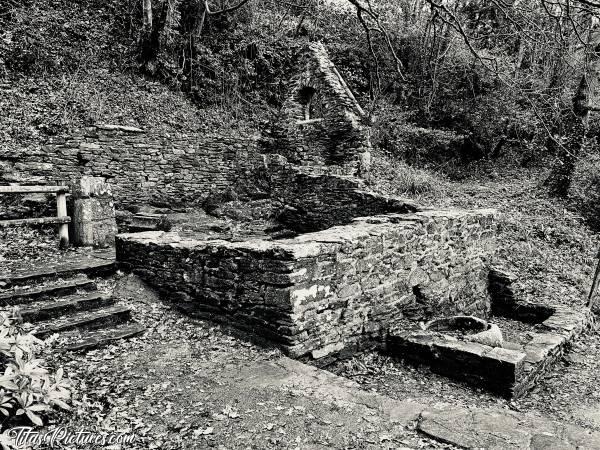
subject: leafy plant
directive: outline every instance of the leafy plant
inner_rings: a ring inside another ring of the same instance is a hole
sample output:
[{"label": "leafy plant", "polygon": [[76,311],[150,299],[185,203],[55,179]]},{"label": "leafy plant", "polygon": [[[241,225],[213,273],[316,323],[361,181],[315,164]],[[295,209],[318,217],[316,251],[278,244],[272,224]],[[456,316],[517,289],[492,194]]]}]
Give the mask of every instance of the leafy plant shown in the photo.
[{"label": "leafy plant", "polygon": [[0,413],[10,420],[25,415],[34,425],[43,426],[42,414],[56,407],[66,410],[70,409],[68,403],[71,397],[70,383],[64,377],[63,369],[59,368],[54,375],[43,366],[44,361],[34,356],[43,343],[29,332],[25,331],[22,326],[22,319],[18,308],[14,308],[8,311],[0,311],[0,367],[3,367],[3,373],[0,377]]}]

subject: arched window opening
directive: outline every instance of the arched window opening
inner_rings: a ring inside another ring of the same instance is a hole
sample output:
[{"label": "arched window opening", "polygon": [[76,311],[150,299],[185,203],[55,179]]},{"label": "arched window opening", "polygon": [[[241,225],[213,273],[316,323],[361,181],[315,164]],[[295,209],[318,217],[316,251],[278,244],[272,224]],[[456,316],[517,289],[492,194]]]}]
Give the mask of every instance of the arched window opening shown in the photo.
[{"label": "arched window opening", "polygon": [[305,86],[299,90],[297,98],[299,103],[303,106],[303,120],[310,120],[324,117],[323,116],[323,103],[321,95],[313,87]]}]

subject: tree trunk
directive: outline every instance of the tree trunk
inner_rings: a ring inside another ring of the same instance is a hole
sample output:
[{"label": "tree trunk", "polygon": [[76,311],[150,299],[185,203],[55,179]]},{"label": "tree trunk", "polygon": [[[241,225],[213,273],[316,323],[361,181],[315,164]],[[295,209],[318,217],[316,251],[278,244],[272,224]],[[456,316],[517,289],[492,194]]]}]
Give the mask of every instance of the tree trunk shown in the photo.
[{"label": "tree trunk", "polygon": [[142,70],[153,75],[157,72],[157,66],[156,62],[160,49],[160,36],[165,26],[167,17],[168,7],[168,1],[163,3],[156,20],[154,21],[151,0],[143,0],[144,15],[143,20],[143,27],[140,34],[139,47],[139,58]]},{"label": "tree trunk", "polygon": [[143,0],[143,32],[150,34],[153,26],[152,0]]},{"label": "tree trunk", "polygon": [[565,118],[564,123],[563,138],[558,151],[558,162],[555,166],[549,180],[552,192],[556,195],[564,196],[568,194],[575,165],[582,152],[587,134],[590,111],[598,110],[597,97],[598,84],[600,79],[600,28],[596,22],[592,22],[588,38],[588,48],[585,67],[575,94],[572,100],[572,109]]}]

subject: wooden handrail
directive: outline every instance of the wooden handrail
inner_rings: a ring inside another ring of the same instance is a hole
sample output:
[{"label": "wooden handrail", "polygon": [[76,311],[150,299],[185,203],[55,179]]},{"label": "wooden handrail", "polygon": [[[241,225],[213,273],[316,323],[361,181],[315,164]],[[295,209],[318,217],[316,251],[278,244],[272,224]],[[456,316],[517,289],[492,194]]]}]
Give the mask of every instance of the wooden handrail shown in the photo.
[{"label": "wooden handrail", "polygon": [[10,194],[33,193],[65,193],[69,192],[69,187],[65,186],[0,186],[0,194]]},{"label": "wooden handrail", "polygon": [[37,186],[0,186],[0,194],[14,194],[37,193],[51,193],[56,194],[57,212],[57,217],[49,217],[14,220],[8,220],[0,221],[0,227],[13,226],[32,224],[43,224],[48,223],[59,224],[59,244],[62,249],[69,246],[69,240],[68,225],[72,219],[67,215],[66,195],[69,191],[68,186]]},{"label": "wooden handrail", "polygon": [[8,227],[13,226],[30,225],[53,224],[67,224],[71,222],[71,218],[68,216],[63,217],[45,217],[24,219],[20,219],[0,220],[0,228]]}]

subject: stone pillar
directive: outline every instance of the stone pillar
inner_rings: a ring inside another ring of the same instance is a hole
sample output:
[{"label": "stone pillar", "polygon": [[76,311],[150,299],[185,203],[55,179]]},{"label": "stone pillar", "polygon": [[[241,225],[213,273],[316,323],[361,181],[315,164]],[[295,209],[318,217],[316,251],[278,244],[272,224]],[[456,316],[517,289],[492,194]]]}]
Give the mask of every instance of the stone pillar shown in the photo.
[{"label": "stone pillar", "polygon": [[71,189],[73,200],[72,224],[73,244],[80,246],[108,247],[114,245],[114,240],[117,230],[113,198],[110,186],[103,177],[84,176],[73,185]]}]

